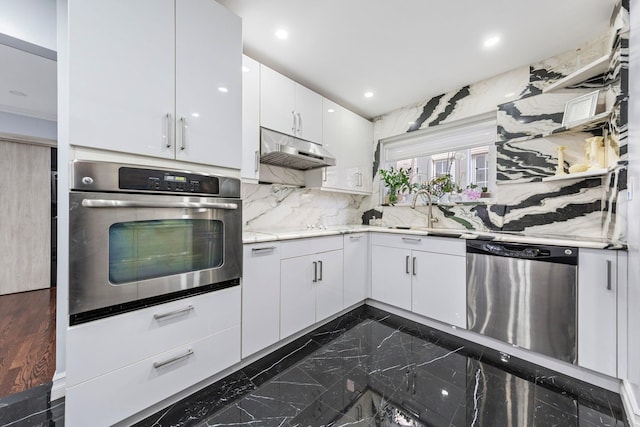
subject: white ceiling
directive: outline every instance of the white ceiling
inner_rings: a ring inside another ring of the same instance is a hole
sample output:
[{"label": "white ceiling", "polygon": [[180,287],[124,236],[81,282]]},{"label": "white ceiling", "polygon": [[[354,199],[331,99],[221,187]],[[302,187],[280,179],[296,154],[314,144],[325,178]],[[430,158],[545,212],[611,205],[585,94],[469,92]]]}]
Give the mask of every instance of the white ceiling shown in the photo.
[{"label": "white ceiling", "polygon": [[[369,118],[412,104],[480,80],[574,49],[606,32],[615,0],[456,0],[280,0],[217,0],[243,18],[244,50],[246,54],[331,99]],[[484,38],[498,34],[502,41],[492,49],[483,48]],[[279,40],[273,35],[278,27],[289,31],[289,39]],[[363,98],[366,91],[374,92],[373,98]]]}]

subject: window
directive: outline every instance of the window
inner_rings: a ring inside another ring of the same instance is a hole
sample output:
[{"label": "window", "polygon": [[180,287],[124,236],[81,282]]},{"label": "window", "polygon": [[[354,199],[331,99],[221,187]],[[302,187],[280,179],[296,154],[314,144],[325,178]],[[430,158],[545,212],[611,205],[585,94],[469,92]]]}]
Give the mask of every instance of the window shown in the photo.
[{"label": "window", "polygon": [[[425,186],[434,178],[449,175],[456,186],[463,189],[473,184],[480,190],[482,187],[493,188],[495,181],[495,143],[496,130],[495,113],[493,113],[413,132],[382,140],[383,148],[382,167],[411,168],[412,175],[410,183]],[[405,204],[409,203],[409,198],[405,198]]]}]

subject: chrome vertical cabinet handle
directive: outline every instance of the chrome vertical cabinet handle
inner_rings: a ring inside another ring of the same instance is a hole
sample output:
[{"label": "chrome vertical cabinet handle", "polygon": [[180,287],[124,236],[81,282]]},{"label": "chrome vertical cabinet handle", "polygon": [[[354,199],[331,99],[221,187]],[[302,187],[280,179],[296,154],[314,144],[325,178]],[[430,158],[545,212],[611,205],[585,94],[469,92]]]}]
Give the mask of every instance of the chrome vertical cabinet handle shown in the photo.
[{"label": "chrome vertical cabinet handle", "polygon": [[256,150],[255,153],[255,157],[254,162],[255,160],[254,172],[258,172],[259,170],[259,150]]},{"label": "chrome vertical cabinet handle", "polygon": [[164,134],[162,135],[164,144],[165,144],[166,148],[171,148],[173,143],[172,142],[172,125],[171,127],[172,121],[172,116],[169,112],[164,116],[163,121],[164,121],[163,126],[164,130]]},{"label": "chrome vertical cabinet handle", "polygon": [[606,261],[607,273],[607,290],[612,290],[612,262],[609,260]]},{"label": "chrome vertical cabinet handle", "polygon": [[314,277],[312,281],[313,283],[317,283],[318,281],[318,263],[314,261],[313,263],[314,273]]},{"label": "chrome vertical cabinet handle", "polygon": [[406,257],[405,264],[405,268],[406,274],[410,274],[409,268],[409,264],[410,256],[407,255]]},{"label": "chrome vertical cabinet handle", "polygon": [[301,114],[299,112],[297,113],[296,114],[298,119],[297,130],[298,135],[300,135],[301,134],[302,122]]},{"label": "chrome vertical cabinet handle", "polygon": [[293,134],[295,135],[297,127],[296,115],[295,110],[293,110],[291,111],[292,117],[292,127],[291,129]]},{"label": "chrome vertical cabinet handle", "polygon": [[319,276],[318,281],[322,281],[323,279],[323,263],[320,259],[320,261],[318,261],[319,267]]},{"label": "chrome vertical cabinet handle", "polygon": [[417,274],[417,268],[416,261],[416,257],[413,257],[412,260],[412,272],[413,276],[416,276]]},{"label": "chrome vertical cabinet handle", "polygon": [[185,117],[181,117],[180,119],[181,129],[181,142],[180,149],[185,151],[186,147],[186,134],[187,122]]}]

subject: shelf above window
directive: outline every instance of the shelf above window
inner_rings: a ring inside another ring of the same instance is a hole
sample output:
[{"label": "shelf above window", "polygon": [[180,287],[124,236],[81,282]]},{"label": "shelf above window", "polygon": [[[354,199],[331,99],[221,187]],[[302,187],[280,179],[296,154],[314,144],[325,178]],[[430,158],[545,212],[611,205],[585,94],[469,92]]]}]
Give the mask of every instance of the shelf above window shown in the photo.
[{"label": "shelf above window", "polygon": [[543,93],[547,93],[556,90],[574,85],[580,83],[605,72],[608,70],[610,63],[610,57],[608,54],[586,65],[543,89]]},{"label": "shelf above window", "polygon": [[497,141],[498,144],[522,142],[556,135],[571,132],[588,132],[600,128],[609,120],[611,113],[609,110],[587,119],[572,123],[570,127],[562,126],[551,131],[539,134],[529,135],[517,138],[513,138],[505,141]]},{"label": "shelf above window", "polygon": [[603,169],[599,169],[577,173],[568,174],[562,175],[556,175],[543,178],[542,179],[543,182],[556,181],[574,179],[579,179],[584,178],[601,176],[605,175],[614,169],[608,168]]}]

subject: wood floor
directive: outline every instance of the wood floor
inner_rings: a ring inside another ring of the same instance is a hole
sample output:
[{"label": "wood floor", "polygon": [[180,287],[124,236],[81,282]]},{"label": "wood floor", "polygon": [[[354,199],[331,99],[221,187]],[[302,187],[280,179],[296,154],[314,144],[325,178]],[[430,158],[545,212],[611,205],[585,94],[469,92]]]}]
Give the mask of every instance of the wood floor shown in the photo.
[{"label": "wood floor", "polygon": [[56,287],[47,289],[38,290],[0,296],[0,397],[19,392],[38,385],[51,381],[55,370],[55,329]]}]

